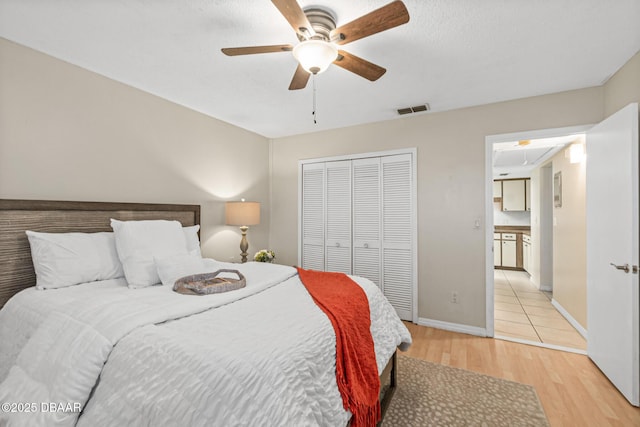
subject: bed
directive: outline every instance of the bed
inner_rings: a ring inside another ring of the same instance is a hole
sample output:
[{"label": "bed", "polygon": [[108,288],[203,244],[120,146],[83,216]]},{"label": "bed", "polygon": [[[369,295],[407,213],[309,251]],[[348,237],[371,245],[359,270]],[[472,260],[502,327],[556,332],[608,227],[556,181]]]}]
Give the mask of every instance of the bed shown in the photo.
[{"label": "bed", "polygon": [[[57,289],[37,290],[30,246],[24,231],[67,233],[72,232],[98,233],[111,231],[110,220],[176,220],[184,227],[199,225],[200,207],[195,205],[0,200],[0,306],[0,379],[0,425],[110,426],[131,425],[177,426],[222,425],[347,425],[351,414],[343,408],[335,377],[335,337],[330,322],[305,291],[293,267],[258,263],[231,264],[208,260],[210,269],[229,268],[240,270],[248,281],[244,289],[207,298],[179,295],[166,286],[151,286],[131,290],[123,278],[93,281]],[[410,334],[375,285],[365,279],[355,278],[369,300],[372,333],[384,412],[395,388],[395,350],[411,344]]]}]

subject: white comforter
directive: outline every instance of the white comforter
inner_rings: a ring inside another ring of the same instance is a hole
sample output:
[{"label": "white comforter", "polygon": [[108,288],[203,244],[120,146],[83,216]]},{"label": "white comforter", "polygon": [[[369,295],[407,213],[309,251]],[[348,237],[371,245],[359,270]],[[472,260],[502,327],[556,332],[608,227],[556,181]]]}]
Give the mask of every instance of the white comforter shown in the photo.
[{"label": "white comforter", "polygon": [[[15,296],[0,312],[0,402],[36,404],[28,407],[32,412],[0,412],[0,425],[59,426],[130,426],[295,425],[345,425],[350,415],[344,410],[335,380],[335,336],[329,320],[315,305],[291,267],[257,263],[226,265],[220,262],[217,268],[237,268],[247,277],[247,287],[237,291],[203,297],[179,295],[164,286],[135,289],[127,289],[122,279],[44,291],[26,290]],[[378,288],[366,279],[354,278],[365,290],[371,306],[371,330],[374,338],[378,369],[382,369],[397,346],[409,346],[410,335]],[[70,409],[75,404],[84,408],[83,412],[57,412],[42,403]]]}]

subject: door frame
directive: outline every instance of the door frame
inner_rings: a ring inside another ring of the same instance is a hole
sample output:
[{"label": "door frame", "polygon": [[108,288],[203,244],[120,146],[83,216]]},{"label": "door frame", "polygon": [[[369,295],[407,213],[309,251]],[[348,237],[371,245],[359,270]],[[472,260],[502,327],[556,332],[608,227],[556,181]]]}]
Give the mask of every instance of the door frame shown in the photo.
[{"label": "door frame", "polygon": [[493,147],[494,143],[514,141],[525,139],[537,139],[563,136],[573,134],[586,133],[594,124],[583,125],[566,127],[524,131],[510,133],[489,135],[485,137],[485,253],[485,278],[486,300],[486,326],[485,328],[487,337],[494,337],[494,261],[493,252],[494,228],[493,205]]}]

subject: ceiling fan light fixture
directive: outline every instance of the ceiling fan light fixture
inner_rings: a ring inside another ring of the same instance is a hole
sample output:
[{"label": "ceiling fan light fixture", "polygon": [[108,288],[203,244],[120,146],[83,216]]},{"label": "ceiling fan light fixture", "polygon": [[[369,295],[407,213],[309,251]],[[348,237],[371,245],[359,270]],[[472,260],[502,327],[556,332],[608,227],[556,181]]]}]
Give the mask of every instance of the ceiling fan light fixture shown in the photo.
[{"label": "ceiling fan light fixture", "polygon": [[306,40],[295,46],[293,50],[293,55],[302,67],[308,72],[312,74],[318,74],[323,72],[330,66],[332,62],[336,60],[338,56],[338,49],[332,44],[323,40]]},{"label": "ceiling fan light fixture", "polygon": [[[223,53],[229,56],[246,55],[287,51],[292,51],[298,63],[288,90],[296,90],[305,88],[311,75],[323,72],[333,63],[343,69],[353,73],[370,81],[376,81],[385,74],[386,69],[343,50],[338,50],[338,47],[407,23],[410,18],[406,7],[401,0],[394,0],[388,4],[338,27],[336,25],[336,16],[331,10],[317,6],[301,7],[297,0],[272,0],[273,3],[295,32],[300,43],[294,47],[290,45],[252,46],[221,49]],[[416,106],[411,111],[416,112]]]}]

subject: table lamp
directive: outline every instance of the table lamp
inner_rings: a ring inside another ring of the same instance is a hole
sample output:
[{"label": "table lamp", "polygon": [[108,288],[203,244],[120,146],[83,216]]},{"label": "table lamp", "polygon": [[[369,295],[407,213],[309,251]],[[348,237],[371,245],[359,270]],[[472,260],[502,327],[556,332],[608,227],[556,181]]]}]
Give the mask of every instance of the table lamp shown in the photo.
[{"label": "table lamp", "polygon": [[246,236],[249,226],[254,225],[258,225],[260,222],[260,202],[247,202],[243,199],[240,201],[232,201],[226,202],[225,210],[226,216],[226,225],[231,225],[240,226],[240,230],[242,231],[242,237],[240,245],[242,259],[242,263],[246,263],[248,254],[247,252],[249,245]]}]

